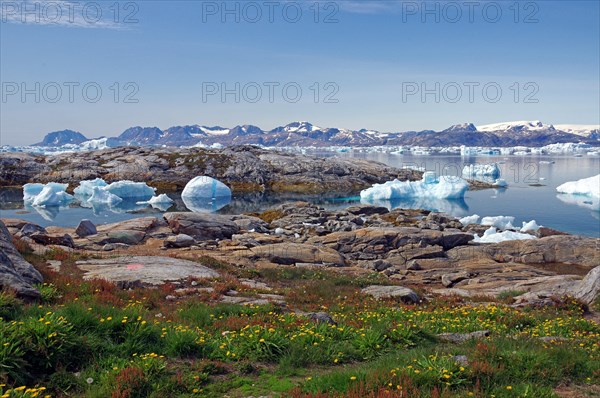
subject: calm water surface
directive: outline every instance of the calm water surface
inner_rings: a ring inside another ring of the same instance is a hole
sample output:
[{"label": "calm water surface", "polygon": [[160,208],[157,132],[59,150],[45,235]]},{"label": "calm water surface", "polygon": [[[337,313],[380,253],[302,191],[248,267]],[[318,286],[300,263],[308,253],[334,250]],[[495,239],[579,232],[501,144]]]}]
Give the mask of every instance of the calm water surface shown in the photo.
[{"label": "calm water surface", "polygon": [[[391,208],[398,207],[421,208],[446,212],[458,217],[475,214],[486,216],[504,215],[516,217],[516,224],[535,219],[539,224],[577,234],[600,237],[600,213],[597,209],[597,200],[590,204],[587,198],[557,195],[556,187],[565,182],[593,176],[600,173],[600,158],[590,156],[576,157],[572,155],[548,156],[544,155],[516,156],[492,156],[462,157],[458,155],[441,155],[419,156],[378,153],[349,152],[343,153],[319,152],[320,156],[358,157],[377,161],[396,167],[418,167],[435,172],[439,175],[460,175],[463,165],[471,163],[499,163],[503,177],[509,184],[509,188],[467,192],[463,200],[405,200],[380,203]],[[116,222],[138,217],[160,216],[162,211],[146,206],[139,206],[134,203],[124,203],[118,208],[99,207],[93,208],[83,208],[75,204],[65,208],[39,209],[23,206],[21,190],[0,190],[0,217],[25,219],[41,225],[76,226],[81,219],[86,218],[98,224]],[[260,211],[277,204],[292,200],[305,200],[330,208],[341,208],[360,202],[360,197],[336,198],[317,196],[283,196],[263,194],[238,195],[227,205],[220,203],[205,203],[204,207],[226,214]],[[168,193],[176,202],[168,211],[188,211],[178,193]]]}]

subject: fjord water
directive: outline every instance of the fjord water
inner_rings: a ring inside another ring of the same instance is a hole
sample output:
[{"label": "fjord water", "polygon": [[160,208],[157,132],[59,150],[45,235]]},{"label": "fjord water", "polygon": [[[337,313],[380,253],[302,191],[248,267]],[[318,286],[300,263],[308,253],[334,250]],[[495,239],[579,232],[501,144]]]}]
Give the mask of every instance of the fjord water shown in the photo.
[{"label": "fjord water", "polygon": [[[515,216],[515,226],[520,226],[522,222],[534,219],[541,225],[576,234],[600,237],[600,212],[561,201],[558,196],[555,188],[563,183],[593,176],[600,173],[600,157],[584,155],[580,157],[569,155],[490,156],[462,157],[458,155],[442,155],[416,156],[409,154],[398,155],[385,152],[348,151],[343,153],[318,151],[313,154],[321,156],[332,156],[355,157],[378,161],[394,167],[418,167],[444,175],[460,176],[463,166],[467,164],[478,164],[499,163],[503,178],[509,183],[508,189],[491,189],[467,192],[463,200],[420,200],[416,199],[398,200],[381,204],[389,207],[422,208],[445,212],[458,217],[477,214],[483,217],[500,215]],[[23,206],[21,190],[3,190],[0,195],[0,218],[21,218],[43,226],[76,226],[81,219],[87,218],[98,224],[117,222],[137,217],[160,216],[162,212],[147,206],[125,202],[114,208],[103,207],[83,208],[75,203],[68,207],[43,209]],[[231,214],[257,212],[286,201],[295,200],[304,200],[329,208],[342,208],[361,202],[359,197],[338,198],[329,196],[278,195],[257,193],[245,195],[234,195],[232,202],[225,206],[219,205],[218,213]],[[168,193],[176,201],[169,211],[187,211],[179,193]],[[582,197],[578,200],[585,206],[586,199]]]},{"label": "fjord water", "polygon": [[[438,155],[426,156],[398,155],[381,152],[341,154],[338,156],[353,156],[378,161],[396,167],[418,167],[435,172],[439,175],[460,175],[463,167],[469,164],[480,164],[499,163],[502,178],[508,182],[508,188],[476,191],[467,191],[464,201],[429,201],[430,210],[446,211],[451,214],[458,217],[475,214],[482,216],[491,216],[502,215],[515,217],[515,226],[520,226],[522,222],[534,219],[541,225],[576,234],[600,237],[600,212],[562,201],[555,188],[566,182],[594,176],[600,173],[600,157],[584,155],[578,158],[572,154],[565,155],[489,156],[466,157],[458,155]],[[397,202],[394,206],[413,207],[410,203]],[[583,196],[580,201],[585,202]]]}]

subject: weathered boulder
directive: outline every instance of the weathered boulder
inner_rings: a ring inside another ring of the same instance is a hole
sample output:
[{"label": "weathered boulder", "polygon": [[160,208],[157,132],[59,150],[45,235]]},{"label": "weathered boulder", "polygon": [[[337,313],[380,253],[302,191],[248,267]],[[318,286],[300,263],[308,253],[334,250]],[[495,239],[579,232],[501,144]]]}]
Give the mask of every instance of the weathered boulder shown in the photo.
[{"label": "weathered boulder", "polygon": [[600,295],[600,266],[597,266],[588,273],[581,282],[574,293],[574,296],[579,299],[588,304],[593,303]]},{"label": "weathered boulder", "polygon": [[39,244],[46,245],[57,245],[72,248],[74,247],[74,242],[72,238],[69,234],[62,234],[64,235],[56,234],[48,234],[50,233],[37,232],[29,236],[32,240]]},{"label": "weathered boulder", "polygon": [[473,274],[465,271],[461,271],[463,272],[458,272],[447,274],[442,275],[441,280],[442,284],[446,287],[451,287],[455,285],[457,283],[461,281],[469,279],[476,275]]},{"label": "weathered boulder", "polygon": [[154,257],[138,256],[129,256],[123,257],[79,261],[75,264],[82,270],[85,271],[84,279],[103,279],[115,282],[134,282],[139,281],[144,284],[157,285],[180,280],[190,277],[199,278],[215,278],[219,276],[217,272],[196,262],[168,257],[152,256]]},{"label": "weathered boulder", "polygon": [[19,231],[16,235],[18,237],[30,236],[37,233],[46,234],[48,233],[46,229],[38,225],[34,224],[25,224]]},{"label": "weathered boulder", "polygon": [[81,238],[97,234],[97,229],[94,223],[91,221],[87,219],[82,219],[84,220],[81,220],[75,231],[75,234]]},{"label": "weathered boulder", "polygon": [[214,214],[204,213],[185,213],[177,212],[175,213],[168,213],[164,214],[164,218],[167,222],[169,226],[175,234],[185,234],[199,240],[230,239],[233,234],[238,234],[241,228],[228,217]]},{"label": "weathered boulder", "polygon": [[460,245],[465,245],[474,238],[473,235],[467,234],[457,230],[437,231],[408,227],[395,227],[379,228],[369,227],[350,231],[336,232],[323,236],[319,236],[309,239],[307,243],[328,246],[352,259],[362,259],[366,260],[380,258],[390,255],[399,255],[394,250],[399,249],[416,252],[410,254],[411,258],[406,259],[418,258],[426,246],[439,246],[434,249],[435,256],[441,255],[440,249],[447,250]]},{"label": "weathered boulder", "polygon": [[346,210],[348,213],[356,215],[366,215],[368,216],[376,214],[385,214],[390,212],[386,207],[381,206],[367,205],[362,204],[360,205],[349,206]]},{"label": "weathered boulder", "polygon": [[261,233],[265,233],[269,231],[269,224],[257,217],[250,216],[244,215],[235,215],[230,218],[241,230],[257,232]]},{"label": "weathered boulder", "polygon": [[182,248],[189,247],[195,244],[195,240],[191,236],[184,234],[180,234],[167,238],[164,242],[164,246],[168,248]]},{"label": "weathered boulder", "polygon": [[377,299],[397,298],[407,303],[418,303],[419,299],[418,295],[411,289],[405,287],[399,286],[391,286],[374,285],[363,288],[361,291],[364,294],[370,295]]},{"label": "weathered boulder", "polygon": [[277,264],[290,265],[298,263],[315,264],[319,264],[335,266],[345,266],[344,258],[336,251],[326,247],[319,247],[311,245],[291,243],[280,243],[254,247],[250,249],[253,257],[260,258],[264,258]]},{"label": "weathered boulder", "polygon": [[34,285],[43,282],[43,278],[39,272],[30,264],[24,260],[12,243],[12,237],[2,221],[0,221],[0,289],[11,289],[16,293],[18,297],[25,299],[36,299],[40,298],[40,293],[35,289]]},{"label": "weathered boulder", "polygon": [[575,264],[594,267],[600,264],[600,239],[569,235],[557,235],[538,239],[514,241],[507,241],[495,244],[484,245],[480,246],[484,252],[491,256],[495,260],[501,262],[508,262],[512,261],[527,264],[559,263],[566,264]]}]

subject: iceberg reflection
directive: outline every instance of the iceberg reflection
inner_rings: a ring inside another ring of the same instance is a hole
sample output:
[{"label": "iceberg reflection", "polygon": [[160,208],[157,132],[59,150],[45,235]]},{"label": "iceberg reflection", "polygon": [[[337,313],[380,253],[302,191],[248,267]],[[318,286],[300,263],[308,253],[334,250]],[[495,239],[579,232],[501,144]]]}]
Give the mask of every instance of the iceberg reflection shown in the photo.
[{"label": "iceberg reflection", "polygon": [[579,206],[593,211],[592,214],[595,218],[600,218],[600,215],[596,213],[600,211],[600,199],[599,197],[583,195],[573,194],[559,194],[555,196],[561,201],[565,203]]},{"label": "iceberg reflection", "polygon": [[380,200],[368,200],[362,199],[360,203],[367,204],[371,204],[385,207],[391,210],[399,208],[412,209],[421,209],[439,212],[443,212],[455,216],[464,216],[469,214],[469,207],[463,198],[451,199],[423,198],[400,198],[402,199]]},{"label": "iceberg reflection", "polygon": [[216,212],[222,208],[230,204],[232,199],[231,196],[221,196],[214,198],[201,198],[181,197],[186,207],[192,212],[204,213],[209,212]]}]

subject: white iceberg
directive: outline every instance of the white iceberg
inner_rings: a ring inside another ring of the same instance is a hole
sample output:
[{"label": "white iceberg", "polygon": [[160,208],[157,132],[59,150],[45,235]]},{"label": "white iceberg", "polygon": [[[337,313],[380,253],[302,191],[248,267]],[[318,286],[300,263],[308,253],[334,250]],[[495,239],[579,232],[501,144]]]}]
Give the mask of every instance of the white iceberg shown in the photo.
[{"label": "white iceberg", "polygon": [[600,198],[600,174],[592,177],[582,179],[575,181],[567,182],[557,187],[556,190],[560,193],[587,196],[593,197]]},{"label": "white iceberg", "polygon": [[220,198],[231,197],[231,190],[223,183],[210,177],[204,176],[198,176],[189,181],[182,192],[182,198]]},{"label": "white iceberg", "polygon": [[169,196],[165,194],[162,194],[157,196],[153,196],[150,200],[146,201],[137,202],[137,204],[151,204],[149,205],[158,204],[170,204],[174,202]]},{"label": "white iceberg", "polygon": [[163,194],[156,196],[152,197],[149,201],[142,201],[135,203],[138,205],[151,205],[152,207],[161,211],[165,211],[169,209],[174,202],[170,197],[165,194]]},{"label": "white iceberg", "polygon": [[79,186],[76,188],[74,190],[75,195],[87,197],[92,196],[95,187],[104,187],[108,185],[104,180],[100,178],[96,178],[95,180],[90,180],[80,181]]},{"label": "white iceberg", "polygon": [[496,187],[503,188],[504,188],[508,187],[508,184],[506,180],[504,179],[496,179],[494,183],[492,185]]},{"label": "white iceberg", "polygon": [[540,227],[536,222],[535,220],[532,220],[528,222],[523,222],[522,225],[523,225],[521,229],[520,228],[520,232],[534,231],[534,232],[538,230]]},{"label": "white iceberg", "polygon": [[[68,203],[74,199],[74,197],[66,192],[67,187],[68,189],[68,184],[50,183],[45,185],[39,193],[32,198],[30,196],[29,200],[33,199],[31,203],[34,206],[41,207],[54,206],[58,206],[63,205]],[[35,187],[36,190],[39,187]]]},{"label": "white iceberg", "polygon": [[28,183],[23,186],[23,188],[24,202],[28,203],[33,201],[37,195],[39,195],[45,186],[44,184],[36,183]]},{"label": "white iceberg", "polygon": [[99,204],[103,204],[114,205],[118,203],[122,202],[122,198],[109,192],[102,187],[95,186],[97,187],[93,187],[91,195],[87,201],[88,203]]},{"label": "white iceberg", "polygon": [[147,200],[154,196],[155,188],[149,187],[146,183],[142,182],[135,182],[124,180],[126,181],[121,181],[115,182],[102,188],[110,193],[119,197],[122,199],[142,199]]},{"label": "white iceberg", "polygon": [[371,188],[361,191],[361,200],[369,201],[386,200],[406,198],[427,198],[450,199],[462,198],[470,185],[462,178],[450,176],[443,176],[438,179],[433,172],[425,172],[421,181],[398,181],[400,180],[389,181],[383,184],[374,184]]},{"label": "white iceberg", "polygon": [[465,176],[487,176],[496,178],[500,176],[500,169],[497,163],[490,164],[473,164],[465,165],[461,173]]},{"label": "white iceberg", "polygon": [[513,224],[516,217],[508,216],[495,216],[493,217],[489,216],[485,217],[481,220],[481,225],[494,227],[501,229],[512,229],[514,228]]},{"label": "white iceberg", "polygon": [[505,241],[514,240],[522,240],[537,239],[533,235],[510,231],[497,232],[497,228],[493,227],[488,228],[480,238],[477,234],[474,234],[474,242],[479,243],[497,243]]},{"label": "white iceberg", "polygon": [[476,214],[475,215],[467,216],[459,219],[459,222],[464,225],[476,224],[479,222],[480,216]]}]

